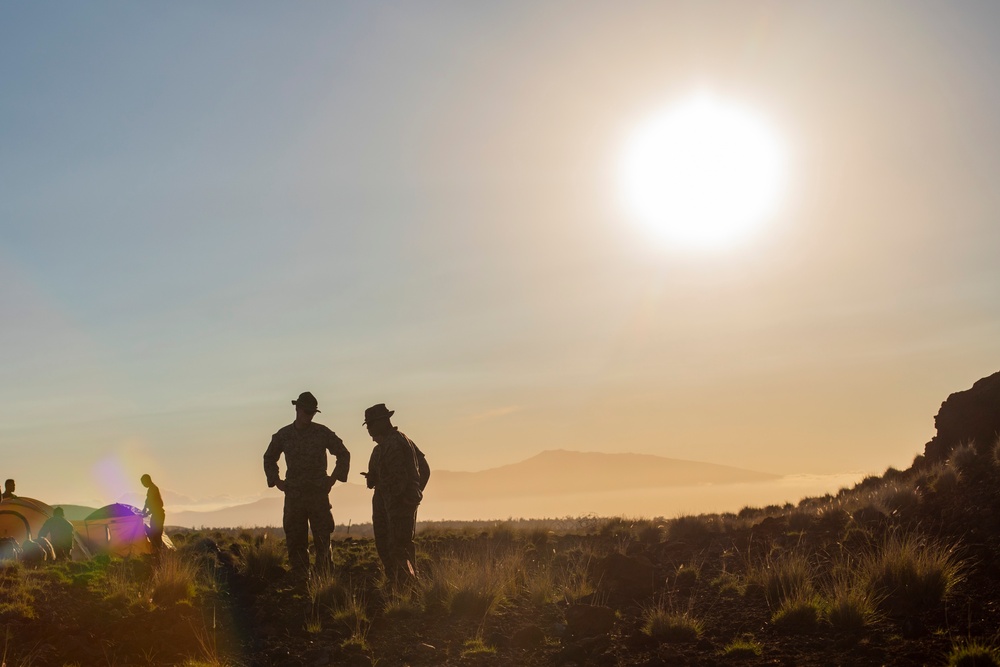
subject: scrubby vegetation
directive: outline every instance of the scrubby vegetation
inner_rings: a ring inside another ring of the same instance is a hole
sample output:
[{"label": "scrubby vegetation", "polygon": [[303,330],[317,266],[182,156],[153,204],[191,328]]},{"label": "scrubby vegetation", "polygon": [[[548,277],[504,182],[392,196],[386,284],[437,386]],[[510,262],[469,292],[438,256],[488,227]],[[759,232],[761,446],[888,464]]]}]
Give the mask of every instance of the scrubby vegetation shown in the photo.
[{"label": "scrubby vegetation", "polygon": [[422,525],[418,537],[418,582],[394,589],[382,578],[373,544],[362,529],[334,544],[334,571],[300,582],[288,577],[284,540],[266,530],[170,531],[178,549],[157,559],[98,557],[86,562],[0,566],[0,620],[5,634],[4,665],[521,665],[785,664],[794,665],[997,665],[996,632],[1000,620],[1000,497],[996,448],[959,447],[949,459],[867,478],[851,489],[789,505],[746,509],[734,514],[647,520],[578,518],[547,521]]}]

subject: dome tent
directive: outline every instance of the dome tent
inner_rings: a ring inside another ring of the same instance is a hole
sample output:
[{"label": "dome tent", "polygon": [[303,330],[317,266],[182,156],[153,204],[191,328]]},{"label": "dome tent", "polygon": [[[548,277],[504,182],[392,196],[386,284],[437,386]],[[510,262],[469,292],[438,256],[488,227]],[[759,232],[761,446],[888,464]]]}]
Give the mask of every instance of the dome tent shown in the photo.
[{"label": "dome tent", "polygon": [[[115,503],[95,510],[85,520],[72,522],[78,534],[82,536],[85,543],[94,553],[108,553],[123,557],[153,553],[153,548],[147,536],[146,527],[141,511],[133,506],[119,503]],[[164,533],[163,542],[165,547],[173,550],[173,545]]]},{"label": "dome tent", "polygon": [[[26,540],[36,538],[44,523],[52,516],[54,512],[52,507],[40,501],[25,497],[15,497],[0,502],[0,537],[11,537],[21,545]],[[89,558],[90,553],[77,530],[74,534],[74,543],[71,556],[74,560]]]}]

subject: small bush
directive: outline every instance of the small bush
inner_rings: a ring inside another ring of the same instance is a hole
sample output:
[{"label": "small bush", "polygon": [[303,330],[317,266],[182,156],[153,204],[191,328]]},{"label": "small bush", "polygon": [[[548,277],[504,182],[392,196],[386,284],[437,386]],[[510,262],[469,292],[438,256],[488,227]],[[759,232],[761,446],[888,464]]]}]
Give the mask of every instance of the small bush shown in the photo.
[{"label": "small bush", "polygon": [[947,667],[1000,667],[1000,651],[979,641],[971,641],[953,646],[948,656]]},{"label": "small bush", "polygon": [[769,604],[775,606],[788,599],[808,597],[813,593],[813,572],[806,556],[795,552],[788,552],[776,557],[769,556],[751,568],[748,574],[748,584],[755,584],[761,587]]},{"label": "small bush", "polygon": [[734,640],[725,646],[721,652],[723,656],[735,659],[747,659],[761,656],[763,651],[762,645],[750,636],[746,636]]},{"label": "small bush", "polygon": [[642,628],[642,632],[651,637],[660,641],[670,643],[677,643],[693,641],[697,640],[703,631],[703,623],[693,617],[688,613],[678,613],[667,610],[661,604],[645,610],[643,615],[644,621]]},{"label": "small bush", "polygon": [[957,446],[952,451],[949,460],[950,465],[956,469],[959,473],[971,473],[975,471],[979,464],[979,458],[975,443],[967,442]]},{"label": "small bush", "polygon": [[285,551],[277,541],[264,536],[264,538],[241,546],[238,562],[238,568],[241,573],[249,578],[264,581],[272,580],[284,572]]},{"label": "small bush", "polygon": [[461,654],[463,658],[467,657],[487,655],[492,655],[496,654],[496,648],[488,645],[484,641],[482,637],[477,636],[464,642]]},{"label": "small bush", "polygon": [[161,557],[159,562],[154,568],[150,583],[151,590],[150,597],[153,603],[161,606],[191,600],[196,594],[197,569],[193,564],[174,553],[166,552]]},{"label": "small bush", "polygon": [[783,600],[778,610],[772,617],[772,621],[776,627],[786,632],[795,633],[805,633],[815,630],[821,616],[821,607],[817,598],[813,597],[802,596]]},{"label": "small bush", "polygon": [[342,608],[346,603],[350,593],[338,580],[328,573],[317,573],[309,579],[306,589],[307,594],[315,610],[326,609],[332,610]]},{"label": "small bush", "polygon": [[668,533],[671,540],[695,540],[702,539],[712,534],[713,531],[711,519],[705,516],[683,516],[670,521],[668,529]]},{"label": "small bush", "polygon": [[893,535],[887,539],[863,561],[862,566],[873,591],[880,599],[880,606],[890,614],[909,616],[915,615],[927,608],[941,604],[962,576],[962,565],[953,548],[934,541],[911,535]]},{"label": "small bush", "polygon": [[951,493],[956,489],[960,481],[960,476],[956,470],[952,467],[948,466],[943,468],[936,476],[931,483],[933,490],[939,493]]},{"label": "small bush", "polygon": [[831,589],[827,610],[827,619],[835,631],[843,634],[855,636],[860,635],[873,621],[876,615],[876,605],[872,595],[863,582],[853,581],[845,573],[834,579]]}]

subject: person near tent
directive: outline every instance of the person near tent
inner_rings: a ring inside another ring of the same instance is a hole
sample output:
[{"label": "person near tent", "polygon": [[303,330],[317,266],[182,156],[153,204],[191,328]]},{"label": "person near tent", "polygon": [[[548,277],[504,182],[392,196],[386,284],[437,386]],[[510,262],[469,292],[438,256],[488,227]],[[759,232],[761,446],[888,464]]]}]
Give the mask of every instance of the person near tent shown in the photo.
[{"label": "person near tent", "polygon": [[374,489],[372,522],[376,548],[387,577],[396,583],[416,578],[414,535],[417,510],[430,475],[430,469],[425,457],[415,443],[391,424],[390,418],[394,413],[382,403],[366,409],[364,424],[375,443],[366,476],[368,488]]},{"label": "person near tent", "polygon": [[4,484],[4,490],[2,494],[0,494],[0,500],[5,500],[15,498],[17,497],[15,493],[15,479],[7,479]]},{"label": "person near tent", "polygon": [[159,488],[152,481],[150,475],[144,473],[140,479],[141,484],[147,489],[146,499],[142,512],[143,516],[150,516],[149,529],[147,533],[154,550],[157,553],[163,546],[162,536],[164,531],[165,515],[164,505]]},{"label": "person near tent", "polygon": [[[317,399],[309,392],[303,392],[292,402],[296,411],[295,421],[277,431],[273,436],[263,456],[263,465],[268,487],[275,487],[284,493],[283,524],[291,569],[296,578],[306,578],[309,566],[308,537],[311,529],[316,556],[316,570],[328,572],[331,565],[330,536],[335,528],[329,494],[336,481],[346,482],[350,464],[350,454],[340,437],[324,425],[313,422],[314,415],[319,412]],[[327,475],[328,453],[337,459],[332,474]],[[285,460],[285,479],[280,478],[278,461],[283,453]]]},{"label": "person near tent", "polygon": [[47,538],[51,544],[56,560],[69,559],[73,545],[74,528],[70,522],[65,519],[63,507],[54,507],[52,516],[45,521],[38,533],[38,538]]}]

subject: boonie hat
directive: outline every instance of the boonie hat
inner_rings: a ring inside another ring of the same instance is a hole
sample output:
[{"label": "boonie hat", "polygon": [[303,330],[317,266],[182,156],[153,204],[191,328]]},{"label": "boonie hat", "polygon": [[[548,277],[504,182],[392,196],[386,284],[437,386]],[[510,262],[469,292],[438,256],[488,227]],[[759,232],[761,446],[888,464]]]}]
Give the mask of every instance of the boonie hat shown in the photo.
[{"label": "boonie hat", "polygon": [[318,408],[318,402],[312,393],[308,391],[301,393],[297,399],[291,401],[291,403],[308,411],[321,412]]},{"label": "boonie hat", "polygon": [[365,420],[362,425],[366,425],[369,422],[383,418],[387,419],[393,415],[394,411],[388,410],[385,404],[377,404],[365,410]]}]

